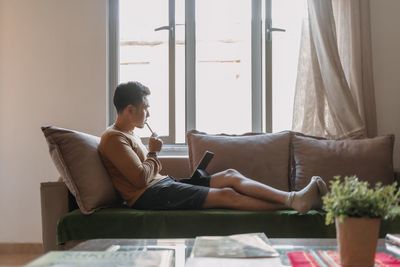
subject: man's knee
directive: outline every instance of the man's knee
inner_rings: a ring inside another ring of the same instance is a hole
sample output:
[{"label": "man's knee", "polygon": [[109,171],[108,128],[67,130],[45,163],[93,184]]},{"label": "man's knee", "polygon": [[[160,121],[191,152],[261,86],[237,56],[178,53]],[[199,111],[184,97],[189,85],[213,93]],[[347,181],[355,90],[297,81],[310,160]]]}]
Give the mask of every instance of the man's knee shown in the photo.
[{"label": "man's knee", "polygon": [[226,169],[224,172],[224,176],[231,178],[233,178],[241,176],[240,172],[234,169]]},{"label": "man's knee", "polygon": [[237,171],[238,170],[232,169],[228,169],[216,174],[211,181],[211,187],[216,188],[233,188],[237,189],[240,185],[245,179],[246,178]]},{"label": "man's knee", "polygon": [[230,186],[234,186],[232,187],[238,186],[247,179],[246,178],[245,176],[244,176],[238,171],[234,169],[227,169],[224,174],[225,178],[226,178],[229,185]]}]

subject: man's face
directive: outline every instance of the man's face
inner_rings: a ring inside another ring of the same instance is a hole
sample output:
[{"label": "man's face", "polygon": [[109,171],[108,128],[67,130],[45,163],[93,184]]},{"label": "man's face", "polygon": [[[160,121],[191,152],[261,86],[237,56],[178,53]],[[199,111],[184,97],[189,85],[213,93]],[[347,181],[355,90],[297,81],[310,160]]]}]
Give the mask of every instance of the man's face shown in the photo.
[{"label": "man's face", "polygon": [[139,128],[143,128],[146,122],[148,117],[150,116],[149,111],[149,103],[147,97],[144,97],[142,103],[139,104],[135,106],[132,106],[131,111],[131,121],[134,126]]}]

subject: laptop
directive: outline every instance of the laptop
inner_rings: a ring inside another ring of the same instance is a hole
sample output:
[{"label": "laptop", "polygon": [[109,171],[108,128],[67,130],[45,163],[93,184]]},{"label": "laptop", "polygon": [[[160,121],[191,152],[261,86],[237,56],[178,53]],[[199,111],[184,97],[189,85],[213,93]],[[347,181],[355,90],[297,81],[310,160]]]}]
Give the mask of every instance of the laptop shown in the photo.
[{"label": "laptop", "polygon": [[192,175],[191,174],[191,178],[198,178],[204,176],[209,176],[209,175],[206,171],[206,169],[209,164],[213,158],[214,157],[214,153],[206,150],[202,158],[199,162]]}]

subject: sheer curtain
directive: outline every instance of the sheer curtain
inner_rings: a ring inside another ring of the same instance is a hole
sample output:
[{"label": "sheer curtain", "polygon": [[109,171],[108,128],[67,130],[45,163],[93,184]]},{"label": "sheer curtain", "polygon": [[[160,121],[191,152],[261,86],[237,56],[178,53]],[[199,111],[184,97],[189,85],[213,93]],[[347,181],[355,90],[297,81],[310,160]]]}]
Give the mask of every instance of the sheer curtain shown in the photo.
[{"label": "sheer curtain", "polygon": [[299,59],[293,115],[293,130],[313,135],[331,138],[362,137],[376,135],[376,113],[372,71],[369,8],[369,0],[308,0],[309,19],[304,21]]}]

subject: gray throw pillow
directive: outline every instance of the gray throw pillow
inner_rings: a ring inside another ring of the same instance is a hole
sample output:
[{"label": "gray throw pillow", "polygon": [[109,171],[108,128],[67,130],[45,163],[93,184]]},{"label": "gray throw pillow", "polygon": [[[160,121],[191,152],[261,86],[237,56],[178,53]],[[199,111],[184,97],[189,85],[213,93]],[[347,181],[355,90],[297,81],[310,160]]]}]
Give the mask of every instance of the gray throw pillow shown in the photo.
[{"label": "gray throw pillow", "polygon": [[288,191],[289,187],[289,162],[290,132],[284,132],[269,134],[255,134],[253,133],[241,135],[212,135],[192,130],[187,135],[191,173],[201,159],[206,149],[216,154],[206,170],[211,174],[213,174],[231,168],[236,169],[244,175],[252,179],[281,190]]},{"label": "gray throw pillow", "polygon": [[52,159],[63,180],[72,194],[75,198],[80,209],[84,214],[90,214],[99,208],[109,206],[115,204],[118,199],[116,191],[115,191],[110,178],[102,162],[97,149],[100,139],[99,137],[72,130],[50,126],[41,128],[46,138],[49,147],[49,151]]},{"label": "gray throw pillow", "polygon": [[292,180],[292,189],[299,190],[305,187],[314,175],[321,176],[327,184],[337,175],[345,176],[352,175],[357,175],[362,180],[368,181],[372,185],[378,182],[385,184],[389,184],[394,182],[393,166],[393,155],[394,135],[389,135],[365,139],[328,140],[320,140],[308,137],[294,135],[292,138],[292,148],[294,163]]}]

